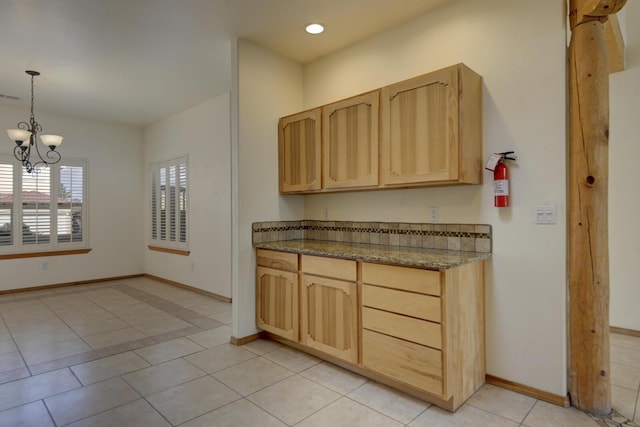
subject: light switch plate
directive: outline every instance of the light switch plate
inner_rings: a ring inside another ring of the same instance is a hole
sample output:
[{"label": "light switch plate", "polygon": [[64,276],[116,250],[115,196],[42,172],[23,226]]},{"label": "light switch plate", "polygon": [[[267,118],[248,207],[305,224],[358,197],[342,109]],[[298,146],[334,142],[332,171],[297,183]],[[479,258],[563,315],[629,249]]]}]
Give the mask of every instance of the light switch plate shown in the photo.
[{"label": "light switch plate", "polygon": [[557,209],[556,205],[537,205],[534,208],[533,216],[534,214],[534,224],[557,224]]}]

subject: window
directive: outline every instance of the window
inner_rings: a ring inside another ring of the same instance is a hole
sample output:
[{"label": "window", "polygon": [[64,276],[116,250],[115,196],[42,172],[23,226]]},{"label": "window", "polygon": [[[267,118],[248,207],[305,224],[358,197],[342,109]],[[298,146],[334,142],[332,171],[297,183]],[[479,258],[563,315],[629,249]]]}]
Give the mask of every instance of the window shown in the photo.
[{"label": "window", "polygon": [[188,160],[186,156],[180,158],[151,165],[151,245],[159,247],[184,251],[188,250]]},{"label": "window", "polygon": [[86,248],[88,243],[86,222],[87,210],[85,205],[86,195],[86,161],[63,159],[61,163],[42,168],[36,173],[29,174],[13,157],[0,156],[0,253],[17,253]]}]

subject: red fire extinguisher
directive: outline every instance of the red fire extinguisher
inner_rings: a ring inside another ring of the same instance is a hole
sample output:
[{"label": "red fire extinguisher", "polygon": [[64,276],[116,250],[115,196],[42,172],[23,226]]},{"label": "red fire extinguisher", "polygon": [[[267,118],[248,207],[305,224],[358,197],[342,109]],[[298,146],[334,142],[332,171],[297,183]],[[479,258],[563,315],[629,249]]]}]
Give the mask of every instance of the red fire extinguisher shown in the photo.
[{"label": "red fire extinguisher", "polygon": [[495,207],[509,207],[509,175],[508,168],[504,160],[516,160],[516,157],[509,157],[515,152],[511,151],[509,152],[498,153],[502,156],[494,168],[494,203]]}]

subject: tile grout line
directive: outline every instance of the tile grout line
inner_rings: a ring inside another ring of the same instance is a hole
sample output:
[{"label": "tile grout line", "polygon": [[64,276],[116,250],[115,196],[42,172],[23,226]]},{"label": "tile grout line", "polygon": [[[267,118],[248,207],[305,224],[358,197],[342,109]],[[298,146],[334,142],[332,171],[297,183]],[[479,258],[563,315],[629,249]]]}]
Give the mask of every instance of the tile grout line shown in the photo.
[{"label": "tile grout line", "polygon": [[407,423],[403,425],[405,425],[405,427],[410,426],[410,424],[417,420],[418,418],[431,408],[432,408],[433,404],[428,404],[426,408],[425,408]]},{"label": "tile grout line", "polygon": [[525,425],[524,423],[527,418],[532,412],[534,408],[535,408],[539,401],[539,399],[535,399],[534,403],[524,417],[520,423],[520,425]]},{"label": "tile grout line", "polygon": [[167,422],[169,426],[173,426],[173,423],[170,422],[159,409],[154,406],[147,398],[146,396],[141,396],[142,399],[157,413]]},{"label": "tile grout line", "polygon": [[44,407],[48,414],[50,419],[54,426],[57,426],[57,424],[48,406],[45,401],[45,398],[42,398],[41,400]]},{"label": "tile grout line", "polygon": [[[433,405],[427,402],[425,402],[427,406],[422,410],[413,418],[407,423],[397,419],[390,415],[384,413],[377,409],[372,407],[349,396],[352,392],[356,390],[359,388],[355,389],[348,394],[345,394],[343,397],[350,400],[355,403],[363,406],[383,416],[399,423],[405,426],[409,425],[425,412],[430,409]],[[363,386],[368,383],[366,383],[361,386]]]},{"label": "tile grout line", "polygon": [[[66,322],[66,320],[61,317],[43,301],[41,300],[42,303],[49,308],[56,317],[62,321],[64,325],[65,325],[80,339],[84,342],[91,351],[95,351],[91,345],[79,334]],[[74,376],[76,375],[70,368],[70,366],[67,366]],[[46,363],[53,362],[58,359],[53,360],[41,363]],[[82,381],[77,380],[82,384]],[[67,357],[74,356],[75,355],[71,355]],[[65,340],[60,342],[66,342]],[[92,301],[86,299],[90,302]],[[80,354],[79,352],[75,354]],[[29,369],[31,373],[31,369],[29,368]],[[64,358],[59,359],[65,359]],[[66,340],[69,341],[71,340]]]},{"label": "tile grout line", "polygon": [[[29,377],[32,377],[33,375],[31,369],[27,363],[25,358],[15,339],[15,337],[11,329],[7,323],[5,317],[0,309],[0,318],[3,322],[11,338],[16,349],[16,351],[19,355],[25,367],[29,373]],[[7,383],[19,380],[18,379],[11,381],[7,382]],[[20,378],[21,379],[28,378],[28,377]]]},{"label": "tile grout line", "polygon": [[[259,407],[259,406],[250,401],[243,396],[238,393],[235,393],[240,396],[239,398],[229,402],[219,407],[212,409],[211,410],[199,415],[181,422],[178,426],[181,426],[186,424],[196,419],[204,416],[212,412],[213,412],[230,405],[243,400],[247,400],[250,403],[255,405]],[[269,415],[273,416],[273,415],[266,411]],[[170,425],[174,425],[173,424],[169,422]],[[282,422],[285,424],[287,423]]]},{"label": "tile grout line", "polygon": [[[80,386],[46,396],[38,399],[26,401],[14,406],[2,409],[0,412],[3,412],[12,409],[18,408],[38,401],[42,401],[46,405],[45,399],[63,394],[72,391],[80,389],[84,387],[81,382],[78,381],[79,385]],[[49,372],[37,375],[23,378],[2,384],[3,385],[35,377],[39,375],[44,375]],[[66,368],[57,369],[56,371],[64,369],[70,370],[68,367]]]},{"label": "tile grout line", "polygon": [[[478,406],[468,405],[474,408],[503,419],[512,422],[520,424],[522,424],[528,415],[530,411],[527,414],[520,423],[504,416],[499,414],[494,413],[485,409],[477,407]],[[531,407],[535,406],[535,404]],[[537,399],[536,402],[537,404]],[[467,403],[466,401],[465,404]]]},{"label": "tile grout line", "polygon": [[[321,407],[305,417],[304,417],[295,423],[294,426],[298,425],[304,421],[315,415],[326,408],[335,403],[346,396],[339,393],[336,393],[339,395],[336,399],[331,401],[325,405]],[[261,408],[271,415],[275,417],[275,415],[268,412],[265,408]],[[331,391],[333,391],[326,387],[324,388],[326,388]]]}]

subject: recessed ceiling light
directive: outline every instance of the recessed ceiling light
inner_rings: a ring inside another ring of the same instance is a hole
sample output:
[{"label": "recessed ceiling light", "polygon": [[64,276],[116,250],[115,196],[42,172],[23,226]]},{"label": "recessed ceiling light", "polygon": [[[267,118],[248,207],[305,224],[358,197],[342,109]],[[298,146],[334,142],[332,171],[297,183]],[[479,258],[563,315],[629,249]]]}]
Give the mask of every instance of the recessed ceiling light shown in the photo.
[{"label": "recessed ceiling light", "polygon": [[312,23],[306,26],[306,32],[310,34],[319,34],[323,32],[325,27],[321,24],[317,23]]}]

